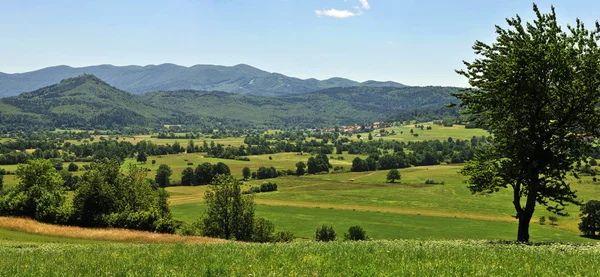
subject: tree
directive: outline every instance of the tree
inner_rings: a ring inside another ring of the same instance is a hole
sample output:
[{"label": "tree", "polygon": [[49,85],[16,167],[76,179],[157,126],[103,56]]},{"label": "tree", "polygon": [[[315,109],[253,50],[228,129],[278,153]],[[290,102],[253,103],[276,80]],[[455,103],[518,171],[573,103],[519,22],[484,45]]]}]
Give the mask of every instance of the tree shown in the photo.
[{"label": "tree", "polygon": [[139,152],[138,153],[137,158],[137,162],[144,163],[147,161],[147,157],[145,152],[141,151]]},{"label": "tree", "polygon": [[195,177],[193,168],[189,167],[186,167],[182,172],[181,181],[181,185],[184,186],[191,186],[195,184]]},{"label": "tree", "polygon": [[194,141],[191,139],[190,139],[187,146],[187,151],[185,152],[189,153],[193,153],[195,152]]},{"label": "tree", "polygon": [[79,168],[78,165],[72,162],[68,165],[68,171],[73,172],[78,171]]},{"label": "tree", "polygon": [[493,135],[491,145],[487,147],[462,169],[461,173],[467,176],[471,193],[492,193],[508,187],[513,189],[513,202],[519,222],[517,240],[523,242],[529,241],[529,226],[536,204],[541,204],[551,212],[564,216],[564,207],[570,203],[579,204],[575,193],[565,181],[566,174],[573,170],[573,166],[587,156],[589,146],[581,136],[599,136],[598,115],[600,79],[600,53],[597,43],[600,33],[600,26],[597,22],[594,30],[587,30],[578,19],[575,27],[568,26],[568,32],[563,31],[557,22],[554,7],[550,14],[541,14],[534,4],[537,19],[532,23],[523,23],[520,17],[506,19],[510,29],[496,27],[497,41],[490,45],[477,41],[472,48],[479,57],[474,62],[464,62],[467,70],[457,70],[457,73],[466,77],[471,87],[453,95],[461,99],[461,107],[481,126],[487,126]]},{"label": "tree", "polygon": [[244,167],[242,171],[244,181],[245,180],[249,180],[249,179],[251,176],[251,171],[248,167]]},{"label": "tree", "polygon": [[369,141],[373,140],[373,138],[372,133],[369,133],[368,135],[368,139]]},{"label": "tree", "polygon": [[235,238],[236,240],[247,241],[252,239],[253,228],[254,206],[252,195],[243,195],[240,186],[240,182],[230,175],[217,175],[204,196],[205,202],[207,207],[206,216],[203,220],[204,226],[203,232],[206,236],[230,239]]},{"label": "tree", "polygon": [[196,185],[203,185],[210,184],[212,181],[214,176],[213,173],[213,168],[211,164],[207,162],[201,164],[196,167],[195,171]]},{"label": "tree", "polygon": [[226,164],[222,162],[219,162],[213,166],[213,168],[212,175],[215,176],[219,174],[226,175],[230,175],[230,169],[227,164]]},{"label": "tree", "polygon": [[91,164],[90,170],[85,173],[80,184],[73,197],[74,217],[78,225],[89,227],[110,227],[134,229],[170,233],[174,233],[175,227],[167,202],[168,194],[163,188],[157,188],[152,186],[146,177],[146,169],[131,164],[126,173],[121,173],[121,167],[118,161],[105,159]]},{"label": "tree", "polygon": [[368,166],[367,162],[363,160],[359,157],[355,157],[352,162],[351,172],[361,172],[368,171]]},{"label": "tree", "polygon": [[6,191],[6,193],[0,197],[0,214],[22,216],[29,217],[41,221],[56,223],[65,223],[72,214],[67,204],[67,194],[63,185],[64,182],[51,161],[42,159],[36,160],[30,160],[27,164],[19,165],[15,173],[20,180],[19,184],[15,187]]},{"label": "tree", "polygon": [[581,223],[579,223],[579,230],[583,232],[586,236],[590,236],[594,237],[597,236],[600,231],[600,201],[596,200],[591,200],[581,207],[581,213],[580,215],[581,219]]},{"label": "tree", "polygon": [[0,191],[4,189],[3,188],[4,182],[3,184],[4,179],[4,175],[2,174],[0,174]]},{"label": "tree", "polygon": [[170,185],[170,179],[169,179],[172,174],[172,170],[169,166],[165,164],[161,164],[158,169],[155,178],[156,183],[161,187],[165,187]]},{"label": "tree", "polygon": [[301,176],[305,174],[305,170],[306,166],[304,162],[301,161],[296,163],[296,174],[297,176]]},{"label": "tree", "polygon": [[397,180],[400,180],[401,178],[400,173],[397,169],[393,169],[389,171],[387,175],[387,181],[393,183]]}]

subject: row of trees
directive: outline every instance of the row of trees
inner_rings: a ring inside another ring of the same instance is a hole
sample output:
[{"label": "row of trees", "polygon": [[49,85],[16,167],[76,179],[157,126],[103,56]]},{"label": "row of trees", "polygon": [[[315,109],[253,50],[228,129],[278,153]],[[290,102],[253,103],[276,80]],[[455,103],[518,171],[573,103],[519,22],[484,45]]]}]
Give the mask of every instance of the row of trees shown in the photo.
[{"label": "row of trees", "polygon": [[121,172],[119,161],[106,159],[90,165],[90,169],[79,179],[76,189],[72,198],[67,197],[67,188],[62,177],[49,160],[32,160],[25,164],[19,166],[16,171],[16,175],[21,181],[14,188],[0,190],[0,215],[23,216],[50,223],[75,225],[87,227],[113,227],[172,233],[176,230],[167,202],[168,193],[163,189],[152,185],[146,177],[146,169],[132,165],[126,173]]}]

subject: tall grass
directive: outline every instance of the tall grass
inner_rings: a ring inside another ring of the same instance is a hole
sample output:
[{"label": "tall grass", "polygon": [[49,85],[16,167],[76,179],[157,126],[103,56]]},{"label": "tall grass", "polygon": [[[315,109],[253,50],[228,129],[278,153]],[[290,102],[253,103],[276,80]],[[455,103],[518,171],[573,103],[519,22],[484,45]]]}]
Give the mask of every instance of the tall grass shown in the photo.
[{"label": "tall grass", "polygon": [[89,240],[103,240],[117,242],[155,243],[213,243],[224,242],[223,240],[204,237],[185,237],[177,235],[155,233],[133,230],[106,228],[84,228],[72,226],[64,226],[41,223],[28,218],[0,217],[0,228],[5,229],[26,232],[26,233],[58,237]]},{"label": "tall grass", "polygon": [[107,244],[103,245],[0,245],[0,272],[4,275],[35,276],[54,276],[58,275],[85,276],[113,275],[124,276],[140,275],[147,276],[457,276],[594,276],[600,273],[599,246],[556,245],[532,246],[497,244],[480,241],[371,241],[367,242],[345,242],[323,243],[308,242],[287,244],[216,244],[191,245],[185,244],[156,245]]}]

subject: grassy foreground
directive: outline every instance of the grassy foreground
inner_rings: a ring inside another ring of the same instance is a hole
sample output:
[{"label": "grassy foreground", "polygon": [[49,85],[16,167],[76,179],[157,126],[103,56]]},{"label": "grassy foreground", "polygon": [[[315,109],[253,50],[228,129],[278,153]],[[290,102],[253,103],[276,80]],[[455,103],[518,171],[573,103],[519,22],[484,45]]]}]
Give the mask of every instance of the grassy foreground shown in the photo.
[{"label": "grassy foreground", "polygon": [[0,245],[0,272],[4,275],[35,276],[54,276],[58,275],[87,276],[109,275],[128,276],[138,275],[149,276],[451,276],[461,275],[468,276],[592,276],[600,272],[600,262],[597,258],[600,253],[600,247],[561,245],[532,246],[494,244],[482,241],[400,241],[343,242],[325,243],[308,242],[287,244],[208,244],[200,245],[178,244],[165,245],[155,244],[93,244],[89,245],[45,244],[24,245],[10,244]]}]

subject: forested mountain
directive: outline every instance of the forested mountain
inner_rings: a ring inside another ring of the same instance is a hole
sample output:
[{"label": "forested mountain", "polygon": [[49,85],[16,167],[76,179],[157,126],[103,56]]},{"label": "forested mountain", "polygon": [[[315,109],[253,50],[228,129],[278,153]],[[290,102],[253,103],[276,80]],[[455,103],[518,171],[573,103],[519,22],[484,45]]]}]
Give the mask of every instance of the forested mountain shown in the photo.
[{"label": "forested mountain", "polygon": [[14,96],[23,92],[35,90],[58,82],[64,79],[87,74],[93,74],[116,88],[136,94],[142,94],[152,91],[164,91],[184,89],[211,91],[222,91],[240,94],[248,94],[266,96],[272,96],[312,92],[317,90],[335,87],[367,86],[372,87],[403,87],[404,85],[393,82],[385,82],[369,81],[362,83],[342,78],[333,78],[325,80],[309,79],[304,80],[287,76],[277,73],[271,73],[243,64],[232,66],[198,65],[187,67],[171,64],[163,64],[159,65],[137,66],[120,66],[104,65],[75,68],[67,66],[58,66],[25,73],[15,74],[0,73],[0,97]]},{"label": "forested mountain", "polygon": [[162,124],[182,124],[206,127],[210,126],[227,125],[241,127],[311,127],[340,125],[383,120],[396,113],[426,108],[438,108],[454,99],[450,94],[456,88],[446,87],[337,87],[309,93],[274,97],[246,95],[214,91],[210,92],[189,90],[163,91],[136,96],[117,89],[92,75],[85,75],[74,78],[66,79],[57,84],[17,96],[0,99],[0,126],[6,128],[29,128],[33,126],[79,128],[117,128],[123,126],[158,126]]}]

